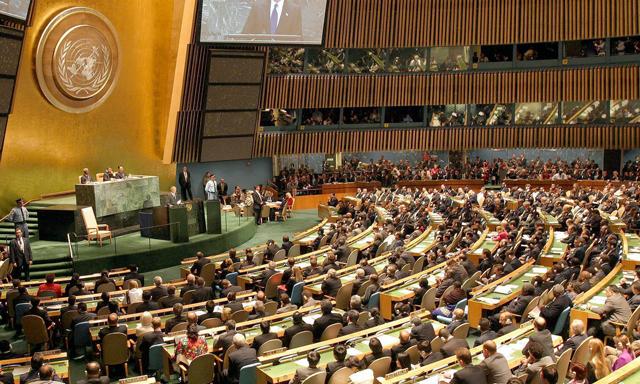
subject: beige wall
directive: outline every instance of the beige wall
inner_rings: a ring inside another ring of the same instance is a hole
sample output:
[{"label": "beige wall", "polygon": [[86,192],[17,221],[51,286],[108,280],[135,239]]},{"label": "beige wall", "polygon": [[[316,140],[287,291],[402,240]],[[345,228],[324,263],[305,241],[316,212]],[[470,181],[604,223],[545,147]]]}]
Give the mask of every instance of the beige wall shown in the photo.
[{"label": "beige wall", "polygon": [[[15,198],[19,196],[29,199],[48,193],[72,189],[83,167],[89,167],[92,174],[102,171],[108,166],[124,165],[128,173],[160,175],[162,188],[166,189],[175,177],[175,164],[163,165],[162,160],[178,43],[184,0],[85,0],[81,1],[55,0],[37,0],[32,25],[27,29],[14,97],[13,109],[9,119],[3,153],[0,163],[0,217],[12,205]],[[94,8],[109,18],[117,31],[121,46],[121,69],[118,83],[109,99],[95,110],[84,114],[69,114],[52,107],[40,92],[35,75],[35,50],[39,36],[47,21],[61,10],[73,6],[86,6]]]}]

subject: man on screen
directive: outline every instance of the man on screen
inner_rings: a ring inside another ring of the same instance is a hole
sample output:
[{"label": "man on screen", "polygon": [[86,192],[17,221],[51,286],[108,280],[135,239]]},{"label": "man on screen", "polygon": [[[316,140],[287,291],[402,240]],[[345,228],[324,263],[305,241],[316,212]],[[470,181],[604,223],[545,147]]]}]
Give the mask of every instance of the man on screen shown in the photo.
[{"label": "man on screen", "polygon": [[285,35],[290,35],[292,39],[298,40],[302,38],[301,13],[301,9],[299,4],[293,0],[256,0],[252,7],[242,32],[244,34]]}]

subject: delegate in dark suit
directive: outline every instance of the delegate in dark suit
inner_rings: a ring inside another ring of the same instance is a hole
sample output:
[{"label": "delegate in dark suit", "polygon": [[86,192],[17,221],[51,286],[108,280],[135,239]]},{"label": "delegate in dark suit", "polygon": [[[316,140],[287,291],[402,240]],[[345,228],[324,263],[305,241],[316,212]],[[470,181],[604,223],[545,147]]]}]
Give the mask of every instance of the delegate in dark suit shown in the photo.
[{"label": "delegate in dark suit", "polygon": [[229,383],[237,384],[239,381],[240,369],[244,366],[253,364],[258,362],[256,350],[248,347],[244,346],[229,355],[229,364],[228,377]]},{"label": "delegate in dark suit", "polygon": [[313,329],[314,337],[316,340],[320,339],[323,331],[330,325],[336,323],[342,323],[342,316],[338,314],[334,313],[323,315],[315,320],[313,325]]},{"label": "delegate in dark suit", "polygon": [[554,329],[562,311],[572,305],[572,302],[569,296],[565,294],[563,294],[557,297],[540,311],[540,316],[546,319],[547,329],[552,330]]},{"label": "delegate in dark suit", "polygon": [[9,255],[11,262],[14,266],[12,273],[13,278],[21,279],[24,272],[24,279],[28,281],[29,279],[29,268],[32,261],[32,254],[30,244],[28,239],[21,237],[19,238],[11,239],[9,246]]},{"label": "delegate in dark suit", "polygon": [[455,372],[451,381],[450,380],[450,384],[487,384],[486,377],[484,371],[481,367],[473,365],[469,365]]},{"label": "delegate in dark suit", "polygon": [[139,348],[141,352],[142,358],[143,368],[147,370],[149,359],[149,351],[152,346],[158,344],[164,344],[164,333],[160,331],[154,331],[152,332],[148,332],[143,335],[140,344]]},{"label": "delegate in dark suit", "polygon": [[193,198],[191,187],[191,175],[190,171],[188,171],[187,167],[183,167],[183,169],[180,173],[178,177],[178,182],[181,189],[181,195],[182,199],[187,200],[192,200]]},{"label": "delegate in dark suit", "polygon": [[581,335],[576,335],[569,338],[565,341],[558,351],[558,355],[560,355],[567,350],[570,350],[575,351],[580,344],[588,337],[586,334],[579,334]]},{"label": "delegate in dark suit", "polygon": [[454,338],[451,338],[445,343],[441,346],[441,351],[445,357],[455,356],[455,351],[461,348],[469,348],[468,344],[467,344],[466,340]]},{"label": "delegate in dark suit", "polygon": [[291,341],[294,336],[299,333],[305,331],[309,331],[314,332],[313,326],[309,324],[303,322],[300,324],[295,324],[284,331],[283,346],[289,347]]},{"label": "delegate in dark suit", "polygon": [[487,382],[493,384],[506,384],[510,378],[514,377],[513,376],[509,367],[508,362],[505,357],[501,354],[496,352],[492,355],[484,359],[478,366],[482,368],[485,374]]},{"label": "delegate in dark suit", "polygon": [[273,13],[271,0],[257,0],[252,7],[246,22],[242,31],[243,34],[261,35],[291,35],[290,39],[300,40],[302,36],[302,22],[301,9],[299,5],[290,0],[280,0],[284,3],[278,9],[279,19],[276,25],[272,25]]},{"label": "delegate in dark suit", "polygon": [[522,351],[523,355],[527,356],[529,344],[532,342],[536,342],[540,343],[543,347],[544,352],[543,356],[549,356],[555,361],[556,358],[553,351],[553,343],[551,333],[548,329],[544,329],[540,331],[536,331],[529,337],[529,341]]}]

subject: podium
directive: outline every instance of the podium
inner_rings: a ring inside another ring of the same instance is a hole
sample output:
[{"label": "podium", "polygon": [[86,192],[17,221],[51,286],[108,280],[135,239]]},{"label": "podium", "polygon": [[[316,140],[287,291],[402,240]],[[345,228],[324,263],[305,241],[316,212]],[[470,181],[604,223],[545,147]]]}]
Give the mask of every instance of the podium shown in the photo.
[{"label": "podium", "polygon": [[205,232],[204,208],[202,200],[195,200],[195,201],[182,205],[155,207],[148,212],[140,212],[141,236],[153,238],[157,239],[170,240],[175,243],[179,243],[188,242],[190,236]]},{"label": "podium", "polygon": [[206,215],[206,224],[208,234],[222,234],[221,217],[221,203],[217,200],[206,200],[204,204]]}]

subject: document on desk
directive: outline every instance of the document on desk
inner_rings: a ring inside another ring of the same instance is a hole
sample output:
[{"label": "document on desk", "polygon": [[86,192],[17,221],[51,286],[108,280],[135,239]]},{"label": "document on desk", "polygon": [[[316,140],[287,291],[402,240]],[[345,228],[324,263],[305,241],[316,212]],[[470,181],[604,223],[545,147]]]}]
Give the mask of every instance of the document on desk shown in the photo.
[{"label": "document on desk", "polygon": [[486,297],[480,297],[476,299],[479,301],[481,301],[491,305],[497,304],[500,300],[492,298]]},{"label": "document on desk", "polygon": [[390,335],[382,334],[383,335],[378,335],[376,336],[379,340],[384,348],[389,348],[399,343],[399,339],[396,337]]},{"label": "document on desk", "polygon": [[314,313],[316,314],[311,314],[303,317],[303,321],[308,324],[313,325],[313,324],[317,318],[321,317],[321,313]]}]

